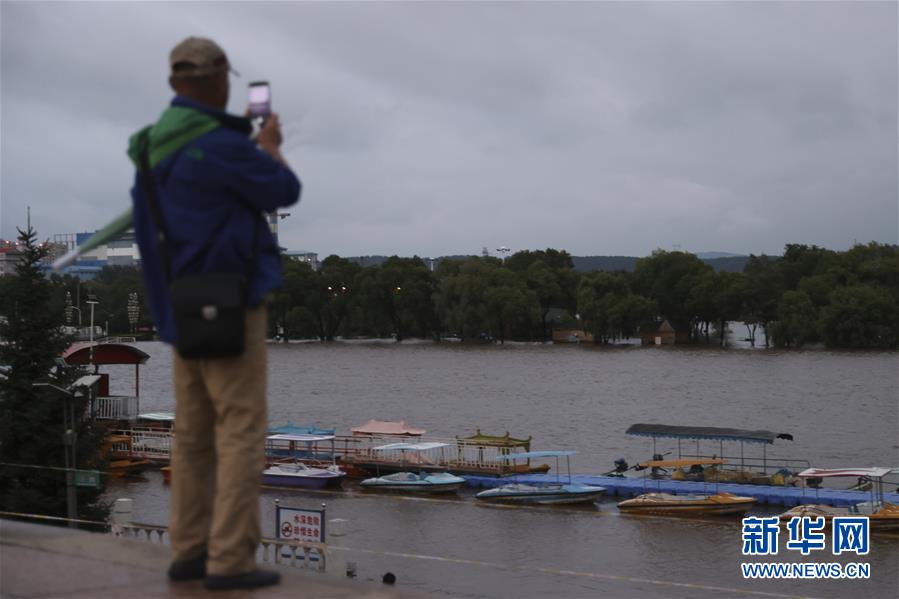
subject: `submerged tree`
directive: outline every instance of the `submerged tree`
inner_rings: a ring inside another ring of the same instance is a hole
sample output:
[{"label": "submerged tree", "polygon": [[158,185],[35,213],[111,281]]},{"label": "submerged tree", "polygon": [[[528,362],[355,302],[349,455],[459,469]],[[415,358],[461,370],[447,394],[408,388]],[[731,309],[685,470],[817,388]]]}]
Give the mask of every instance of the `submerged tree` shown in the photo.
[{"label": "submerged tree", "polygon": [[[46,255],[46,249],[37,244],[35,230],[19,231],[23,249],[21,262],[4,286],[5,320],[0,323],[0,366],[0,509],[11,512],[63,516],[67,515],[64,447],[62,443],[64,399],[57,390],[34,387],[33,383],[48,382],[65,389],[78,374],[77,370],[61,366],[56,362],[70,341],[62,332],[64,313],[51,307],[51,286],[40,271],[40,262]],[[97,469],[100,464],[100,449],[104,436],[102,430],[86,418],[86,399],[76,402],[77,468]],[[77,495],[80,519],[105,520],[109,508],[100,499],[101,489],[79,487]]]}]

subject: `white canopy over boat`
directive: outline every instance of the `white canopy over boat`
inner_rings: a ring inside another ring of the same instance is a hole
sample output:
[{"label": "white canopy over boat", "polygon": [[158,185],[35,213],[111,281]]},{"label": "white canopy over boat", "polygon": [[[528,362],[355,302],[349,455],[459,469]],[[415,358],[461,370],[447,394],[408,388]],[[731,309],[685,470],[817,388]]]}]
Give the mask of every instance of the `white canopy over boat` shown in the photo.
[{"label": "white canopy over boat", "polygon": [[868,468],[854,468],[832,469],[827,469],[809,468],[799,473],[798,476],[803,478],[816,477],[820,478],[839,477],[865,477],[879,479],[890,473],[893,469],[878,467],[872,467]]},{"label": "white canopy over boat", "polygon": [[162,421],[169,422],[174,421],[176,415],[172,412],[152,412],[148,413],[143,413],[138,415],[138,419],[157,421]]},{"label": "white canopy over boat", "polygon": [[381,446],[374,447],[373,451],[389,451],[393,450],[410,451],[426,451],[445,447],[449,447],[449,443],[433,442],[423,442],[421,443],[393,443]]}]

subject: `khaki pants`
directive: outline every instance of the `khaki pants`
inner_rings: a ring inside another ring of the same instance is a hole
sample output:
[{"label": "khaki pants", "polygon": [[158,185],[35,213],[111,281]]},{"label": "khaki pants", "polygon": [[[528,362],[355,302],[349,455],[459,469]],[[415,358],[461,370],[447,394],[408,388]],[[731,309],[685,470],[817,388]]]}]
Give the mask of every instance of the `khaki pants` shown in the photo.
[{"label": "khaki pants", "polygon": [[174,351],[174,382],[176,401],[176,434],[172,457],[170,537],[175,560],[193,559],[208,550],[207,573],[215,575],[235,575],[255,570],[255,553],[261,537],[259,506],[259,486],[265,462],[264,447],[267,428],[266,403],[266,310],[264,305],[247,311],[245,353],[240,357],[205,360],[184,360]]}]

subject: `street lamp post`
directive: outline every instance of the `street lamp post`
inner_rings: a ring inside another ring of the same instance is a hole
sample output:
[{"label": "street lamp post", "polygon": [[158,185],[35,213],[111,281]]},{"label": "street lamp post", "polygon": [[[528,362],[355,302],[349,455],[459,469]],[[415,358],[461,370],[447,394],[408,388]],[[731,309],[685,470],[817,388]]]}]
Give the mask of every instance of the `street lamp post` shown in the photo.
[{"label": "street lamp post", "polygon": [[93,347],[94,323],[94,307],[99,303],[95,294],[89,294],[86,303],[91,307],[90,330],[89,340],[90,342],[90,364],[93,365],[94,348]]},{"label": "street lamp post", "polygon": [[75,395],[70,391],[49,383],[32,383],[32,387],[50,387],[64,396],[64,411],[63,444],[65,448],[66,496],[68,524],[69,528],[77,528],[77,499],[75,477],[77,435],[75,417]]},{"label": "street lamp post", "polygon": [[[64,421],[62,441],[65,448],[64,452],[66,477],[66,496],[68,527],[77,529],[77,487],[79,483],[76,479],[77,463],[77,432],[76,399],[85,397],[89,398],[92,407],[96,393],[97,386],[100,379],[100,375],[88,375],[80,378],[69,388],[65,389],[51,383],[42,382],[32,383],[33,388],[49,388],[61,394],[64,399],[63,411]],[[88,482],[87,487],[97,483]]]}]

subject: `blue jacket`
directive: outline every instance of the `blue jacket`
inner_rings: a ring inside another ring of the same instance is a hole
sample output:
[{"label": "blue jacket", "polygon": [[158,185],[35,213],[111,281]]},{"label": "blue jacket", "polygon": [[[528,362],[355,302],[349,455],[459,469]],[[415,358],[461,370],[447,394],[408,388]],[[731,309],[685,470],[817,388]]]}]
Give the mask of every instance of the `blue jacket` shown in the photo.
[{"label": "blue jacket", "polygon": [[[252,127],[247,119],[227,114],[183,97],[175,97],[158,122],[136,133],[130,140],[129,155],[139,165],[138,150],[144,142],[148,144],[150,164],[165,225],[172,276],[203,272],[248,272],[253,242],[256,236],[256,256],[248,286],[248,304],[253,307],[261,303],[264,295],[281,284],[280,253],[262,213],[293,204],[299,200],[301,184],[292,171],[263,152],[248,138]],[[135,233],[141,253],[142,271],[147,299],[161,339],[170,343],[175,343],[176,334],[166,280],[155,235],[156,229],[138,172],[131,191]]]}]

